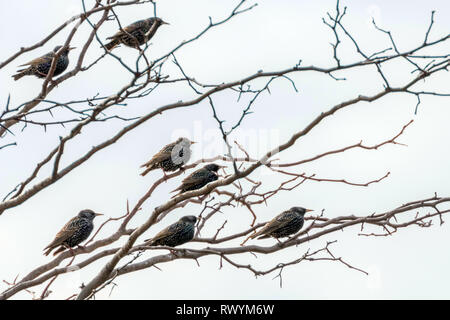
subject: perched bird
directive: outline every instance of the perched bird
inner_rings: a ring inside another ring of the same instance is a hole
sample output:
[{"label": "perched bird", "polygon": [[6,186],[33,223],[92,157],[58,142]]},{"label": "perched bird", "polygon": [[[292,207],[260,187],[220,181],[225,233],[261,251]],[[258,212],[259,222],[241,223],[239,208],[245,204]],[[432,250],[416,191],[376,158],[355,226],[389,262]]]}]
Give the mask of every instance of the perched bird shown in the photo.
[{"label": "perched bird", "polygon": [[89,209],[81,210],[78,215],[73,218],[58,232],[54,240],[43,250],[48,250],[43,254],[47,256],[54,248],[61,247],[52,254],[54,255],[63,251],[67,248],[71,248],[78,245],[82,242],[88,238],[94,227],[93,223],[93,219],[97,216],[102,215],[93,211]]},{"label": "perched bird", "polygon": [[[21,69],[17,71],[18,73],[12,76],[16,81],[24,76],[29,75],[33,75],[39,78],[45,78],[50,70],[52,63],[53,59],[57,52],[64,46],[56,46],[53,51],[48,53],[25,64],[18,66],[20,67],[24,66],[28,66],[27,68]],[[60,55],[57,60],[56,65],[53,75],[56,76],[60,74],[65,71],[69,64],[68,54],[70,50],[75,49],[74,47],[69,47],[64,49]]]},{"label": "perched bird", "polygon": [[146,168],[144,172],[140,173],[143,177],[149,172],[155,169],[161,168],[163,172],[170,171],[174,171],[181,168],[188,162],[191,156],[191,145],[195,143],[186,138],[182,137],[176,141],[172,143],[167,145],[156,154],[147,162],[141,166]]},{"label": "perched bird", "polygon": [[153,17],[151,18],[137,21],[127,26],[112,36],[106,39],[113,39],[105,45],[106,49],[110,51],[118,45],[121,44],[134,48],[137,48],[151,39],[156,32],[159,27],[164,24],[170,24],[157,17]]},{"label": "perched bird", "polygon": [[258,240],[271,237],[277,238],[286,237],[290,235],[295,233],[301,229],[304,223],[304,217],[305,213],[314,210],[307,209],[300,207],[293,207],[283,212],[270,221],[259,231],[248,237],[252,239],[259,236]]},{"label": "perched bird", "polygon": [[183,180],[181,186],[170,192],[174,192],[180,190],[180,194],[181,193],[202,188],[205,185],[218,179],[217,171],[223,167],[213,163],[207,165],[202,168],[195,171]]},{"label": "perched bird", "polygon": [[194,236],[195,224],[197,220],[196,216],[189,215],[191,216],[185,216],[175,223],[169,226],[161,231],[154,237],[150,239],[145,240],[146,244],[150,246],[167,246],[174,247],[183,244],[192,240]]}]

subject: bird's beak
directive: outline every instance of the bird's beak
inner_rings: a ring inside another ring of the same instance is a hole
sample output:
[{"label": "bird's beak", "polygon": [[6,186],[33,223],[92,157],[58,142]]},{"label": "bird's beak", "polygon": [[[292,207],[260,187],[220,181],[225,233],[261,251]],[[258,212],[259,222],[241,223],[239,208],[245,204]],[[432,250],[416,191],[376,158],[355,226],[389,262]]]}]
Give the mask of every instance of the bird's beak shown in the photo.
[{"label": "bird's beak", "polygon": [[77,48],[75,47],[69,47],[68,49],[69,51]]},{"label": "bird's beak", "polygon": [[198,142],[193,141],[190,141],[190,144],[194,144]]},{"label": "bird's beak", "polygon": [[105,215],[100,213],[95,213],[95,216],[100,216]]},{"label": "bird's beak", "polygon": [[170,23],[163,21],[160,23],[163,24],[170,25]]},{"label": "bird's beak", "polygon": [[315,210],[309,209],[305,209],[305,212],[310,212]]}]

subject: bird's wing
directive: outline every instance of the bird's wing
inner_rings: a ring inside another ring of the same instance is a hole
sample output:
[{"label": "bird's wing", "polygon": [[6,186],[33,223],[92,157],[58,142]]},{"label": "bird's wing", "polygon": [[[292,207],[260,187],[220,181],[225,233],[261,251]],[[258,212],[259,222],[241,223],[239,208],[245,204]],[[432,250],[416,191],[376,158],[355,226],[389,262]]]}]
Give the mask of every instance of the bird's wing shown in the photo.
[{"label": "bird's wing", "polygon": [[281,227],[282,227],[288,223],[291,219],[288,219],[287,215],[288,211],[285,211],[274,218],[265,225],[262,229],[251,236],[251,238],[254,238],[260,235],[264,235],[269,234]]},{"label": "bird's wing", "polygon": [[121,30],[120,30],[115,34],[113,36],[106,38],[109,39],[113,39],[118,38],[122,36],[128,34],[130,34],[141,26],[141,21],[137,21],[127,26]]},{"label": "bird's wing", "polygon": [[156,154],[152,157],[153,158],[144,164],[140,166],[142,167],[148,167],[154,164],[170,158],[171,157],[171,153],[175,145],[175,143],[172,143],[166,146]]},{"label": "bird's wing", "polygon": [[27,63],[20,65],[19,66],[19,67],[23,66],[32,65],[36,65],[44,63],[48,61],[53,57],[53,52],[50,52],[45,55],[35,59]]},{"label": "bird's wing", "polygon": [[198,179],[205,174],[201,172],[204,169],[199,169],[188,176],[184,179],[182,180],[182,184],[177,188],[171,191],[172,192],[174,192],[180,190],[184,188],[188,188],[199,183]]},{"label": "bird's wing", "polygon": [[206,169],[202,168],[195,171],[184,179],[182,180],[182,184],[177,188],[170,192],[174,192],[182,189],[183,188],[188,188],[192,186],[197,185],[199,182],[198,178],[199,179],[204,179],[214,174]]},{"label": "bird's wing", "polygon": [[59,231],[55,237],[55,238],[44,250],[48,248],[55,247],[62,244],[66,240],[73,235],[78,228],[78,217],[74,217]]},{"label": "bird's wing", "polygon": [[195,171],[184,179],[182,180],[183,184],[197,184],[199,178],[206,177],[209,172],[206,172],[207,170],[203,168],[200,169]]},{"label": "bird's wing", "polygon": [[169,226],[162,230],[152,238],[144,241],[150,241],[150,245],[151,244],[168,236],[174,233],[179,229],[181,228],[181,224],[177,222]]}]

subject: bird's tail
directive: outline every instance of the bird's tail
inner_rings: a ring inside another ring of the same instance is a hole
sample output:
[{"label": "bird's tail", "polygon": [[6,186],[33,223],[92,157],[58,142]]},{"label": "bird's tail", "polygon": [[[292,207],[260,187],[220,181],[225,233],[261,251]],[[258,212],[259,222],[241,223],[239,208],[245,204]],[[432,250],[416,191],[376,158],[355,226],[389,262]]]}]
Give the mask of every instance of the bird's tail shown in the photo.
[{"label": "bird's tail", "polygon": [[46,247],[44,250],[46,249],[48,250],[44,252],[44,255],[47,256],[51,253],[50,252],[55,248],[53,247],[51,247],[47,249]]},{"label": "bird's tail", "polygon": [[[181,192],[180,192],[176,194],[172,196],[171,195],[171,199],[172,199],[181,194]],[[171,192],[177,191],[175,190]]]},{"label": "bird's tail", "polygon": [[151,238],[149,239],[144,240],[144,244],[148,246],[156,246],[156,242]]},{"label": "bird's tail", "polygon": [[[259,238],[256,239],[259,239],[257,240],[266,238],[270,237],[268,235],[264,235],[260,236],[261,234],[261,230],[257,232],[251,235],[250,235],[240,244],[241,246],[245,244],[248,240],[253,239],[257,237]],[[260,237],[258,237],[259,235]]]},{"label": "bird's tail", "polygon": [[55,256],[59,253],[67,249],[63,246],[62,245],[59,249],[58,247],[58,251],[57,249],[53,254],[53,256]]},{"label": "bird's tail", "polygon": [[139,175],[144,176],[154,169],[150,168],[147,168],[147,169]]},{"label": "bird's tail", "polygon": [[[263,230],[262,228],[261,230],[249,236],[250,239],[253,239],[257,237],[260,239],[266,238],[268,237],[267,235],[263,235],[261,236],[260,235],[262,234]],[[259,237],[258,236],[260,236],[260,237]]]},{"label": "bird's tail", "polygon": [[120,44],[120,41],[117,39],[115,39],[105,45],[105,48],[109,51],[110,51],[118,45]]},{"label": "bird's tail", "polygon": [[140,173],[142,174],[139,175],[144,176],[151,171],[157,169],[157,167],[148,162],[140,166],[143,167],[147,167],[144,172]]},{"label": "bird's tail", "polygon": [[182,190],[183,186],[179,186],[179,187],[169,192],[171,193]]},{"label": "bird's tail", "polygon": [[17,71],[18,73],[12,76],[15,81],[16,81],[23,77],[24,76],[31,74],[29,73],[29,69],[22,69]]},{"label": "bird's tail", "polygon": [[186,191],[184,191],[182,186],[181,186],[169,192],[171,193],[179,191],[179,192],[175,194],[170,198],[172,199],[177,196],[184,192]]}]

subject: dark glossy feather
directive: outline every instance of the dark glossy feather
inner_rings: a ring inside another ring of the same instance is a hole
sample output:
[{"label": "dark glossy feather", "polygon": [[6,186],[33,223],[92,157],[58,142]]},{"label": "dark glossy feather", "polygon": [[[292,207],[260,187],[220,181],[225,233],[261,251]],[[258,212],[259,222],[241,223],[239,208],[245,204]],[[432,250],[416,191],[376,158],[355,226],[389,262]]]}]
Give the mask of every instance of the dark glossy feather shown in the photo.
[{"label": "dark glossy feather", "polygon": [[[108,43],[105,46],[107,50],[111,50],[120,44],[123,44],[130,47],[136,48],[150,40],[153,36],[158,28],[164,23],[160,18],[150,18],[148,19],[140,20],[133,23],[127,26],[122,30],[118,31],[116,34],[106,39],[113,39]],[[150,34],[147,33],[151,30]]]},{"label": "dark glossy feather", "polygon": [[[52,62],[56,52],[58,51],[60,47],[56,47],[53,51],[48,53],[25,64],[20,66],[30,66],[23,69],[18,70],[16,75],[13,76],[14,80],[17,80],[24,76],[29,75],[33,75],[39,78],[45,78],[50,70]],[[54,76],[60,75],[62,73],[66,70],[69,64],[69,60],[68,55],[70,49],[67,49],[61,53],[61,54],[58,58],[53,75]]]},{"label": "dark glossy feather", "polygon": [[87,239],[93,230],[94,227],[93,220],[96,214],[91,210],[83,210],[75,217],[70,220],[57,234],[52,242],[48,246],[44,248],[45,252],[44,255],[48,255],[52,250],[60,246],[61,246],[58,250],[54,252],[54,255],[64,250],[68,247],[73,247],[80,244],[82,242]]},{"label": "dark glossy feather", "polygon": [[[186,216],[181,219],[175,223],[169,226],[161,231],[154,237],[150,239],[145,240],[146,244],[150,246],[166,246],[175,247],[185,243],[192,240],[194,236],[195,227],[195,223],[196,219],[192,216]],[[193,220],[185,221],[186,218],[190,218]]]},{"label": "dark glossy feather", "polygon": [[181,193],[202,188],[209,183],[217,180],[218,176],[215,172],[211,171],[204,167],[195,171],[190,175],[183,180],[181,186],[180,186],[171,192],[179,191]]},{"label": "dark glossy feather", "polygon": [[248,238],[255,238],[259,236],[258,240],[270,237],[279,238],[283,237],[287,237],[299,231],[303,227],[304,221],[304,215],[307,209],[299,207],[294,207],[290,209],[285,211],[278,215],[270,221],[260,230]]},{"label": "dark glossy feather", "polygon": [[189,160],[191,156],[191,151],[190,146],[192,142],[185,138],[181,138],[176,141],[172,143],[167,145],[156,154],[147,162],[140,167],[146,167],[146,170],[140,174],[144,176],[149,172],[156,169],[160,168],[164,171],[174,171],[179,169],[183,167]]}]

